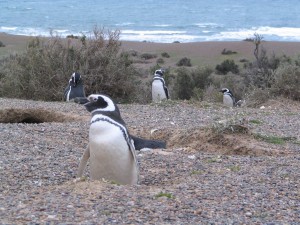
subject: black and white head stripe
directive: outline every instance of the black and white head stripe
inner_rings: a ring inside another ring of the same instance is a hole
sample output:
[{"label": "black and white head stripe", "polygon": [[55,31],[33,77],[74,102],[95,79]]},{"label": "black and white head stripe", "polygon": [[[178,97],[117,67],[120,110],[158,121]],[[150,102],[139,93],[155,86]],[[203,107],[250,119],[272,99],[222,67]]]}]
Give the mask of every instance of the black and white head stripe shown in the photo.
[{"label": "black and white head stripe", "polygon": [[75,86],[78,84],[81,78],[81,75],[78,73],[74,72],[71,77],[70,81],[69,82],[73,84]]},{"label": "black and white head stripe", "polygon": [[164,70],[160,69],[158,70],[156,70],[154,74],[154,76],[163,76],[164,72]]},{"label": "black and white head stripe", "polygon": [[101,112],[112,112],[116,110],[116,107],[113,101],[107,96],[99,94],[93,94],[89,96],[88,96],[87,100],[90,101],[84,105],[89,112],[93,113],[98,111]]},{"label": "black and white head stripe", "polygon": [[220,92],[224,93],[222,94],[233,96],[232,92],[227,88],[222,88]]},{"label": "black and white head stripe", "polygon": [[166,87],[165,82],[164,78],[163,78],[159,76],[155,76],[153,79],[153,81],[156,80],[158,80],[162,82],[164,87],[165,85]]}]

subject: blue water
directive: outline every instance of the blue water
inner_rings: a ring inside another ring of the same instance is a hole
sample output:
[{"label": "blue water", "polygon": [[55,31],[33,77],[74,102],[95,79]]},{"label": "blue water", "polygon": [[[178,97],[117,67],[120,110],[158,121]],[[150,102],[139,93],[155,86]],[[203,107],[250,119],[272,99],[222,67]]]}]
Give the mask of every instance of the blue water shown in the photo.
[{"label": "blue water", "polygon": [[170,43],[176,41],[184,42],[205,41],[219,41],[240,40],[253,37],[255,32],[263,36],[264,40],[287,41],[300,41],[300,0],[104,0],[22,0],[0,0],[0,32],[5,32],[10,34],[50,36],[50,30],[61,36],[87,34],[96,26],[114,30],[121,30],[120,40],[146,41]]}]

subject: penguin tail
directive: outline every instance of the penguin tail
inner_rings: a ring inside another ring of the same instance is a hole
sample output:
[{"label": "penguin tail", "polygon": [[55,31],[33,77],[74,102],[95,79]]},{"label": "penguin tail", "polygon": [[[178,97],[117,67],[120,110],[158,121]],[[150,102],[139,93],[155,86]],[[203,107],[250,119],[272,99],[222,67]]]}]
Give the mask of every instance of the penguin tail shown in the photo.
[{"label": "penguin tail", "polygon": [[166,142],[161,140],[153,140],[145,139],[134,136],[131,135],[132,140],[133,138],[135,148],[136,150],[140,150],[144,148],[159,149],[157,148],[164,149],[166,148]]},{"label": "penguin tail", "polygon": [[237,107],[241,107],[244,103],[244,101],[242,100],[240,100],[236,102],[235,105]]}]

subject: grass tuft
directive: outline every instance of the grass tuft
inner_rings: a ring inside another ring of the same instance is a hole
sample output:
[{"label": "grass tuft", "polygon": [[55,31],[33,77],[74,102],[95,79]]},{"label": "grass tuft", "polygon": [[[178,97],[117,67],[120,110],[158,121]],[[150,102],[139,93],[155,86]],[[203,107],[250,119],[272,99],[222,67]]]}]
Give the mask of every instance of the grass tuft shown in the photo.
[{"label": "grass tuft", "polygon": [[256,119],[252,120],[249,120],[250,123],[255,124],[262,124],[262,122],[258,120],[254,120]]},{"label": "grass tuft", "polygon": [[255,138],[266,142],[272,144],[282,145],[286,143],[288,141],[292,141],[296,139],[293,137],[282,137],[270,136],[259,134],[255,134],[254,136]]},{"label": "grass tuft", "polygon": [[237,172],[241,170],[241,167],[238,165],[232,165],[234,166],[229,166],[228,169],[233,172]]},{"label": "grass tuft", "polygon": [[167,193],[161,192],[159,194],[155,195],[155,198],[166,197],[170,199],[173,199],[174,197],[171,193]]}]

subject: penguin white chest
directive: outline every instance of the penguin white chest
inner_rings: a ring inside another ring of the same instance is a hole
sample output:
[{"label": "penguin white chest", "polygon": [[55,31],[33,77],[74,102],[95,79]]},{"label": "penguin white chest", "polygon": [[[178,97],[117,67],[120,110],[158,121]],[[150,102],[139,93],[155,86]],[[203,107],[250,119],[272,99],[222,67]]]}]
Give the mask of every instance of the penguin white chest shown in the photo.
[{"label": "penguin white chest", "polygon": [[133,184],[137,183],[137,177],[138,175],[137,166],[128,145],[125,132],[122,128],[122,125],[114,124],[110,121],[104,121],[99,121],[91,124],[89,134],[90,158],[91,179],[96,179],[98,180],[103,178],[114,181],[121,184]]},{"label": "penguin white chest", "polygon": [[162,100],[167,98],[165,92],[163,85],[163,83],[159,80],[154,80],[152,83],[152,99],[154,102],[158,102]]},{"label": "penguin white chest", "polygon": [[66,101],[70,101],[70,95],[72,87],[70,86],[68,91],[67,94]]},{"label": "penguin white chest", "polygon": [[229,107],[233,107],[234,104],[233,101],[232,97],[229,95],[225,95],[227,94],[223,95],[223,104]]}]

